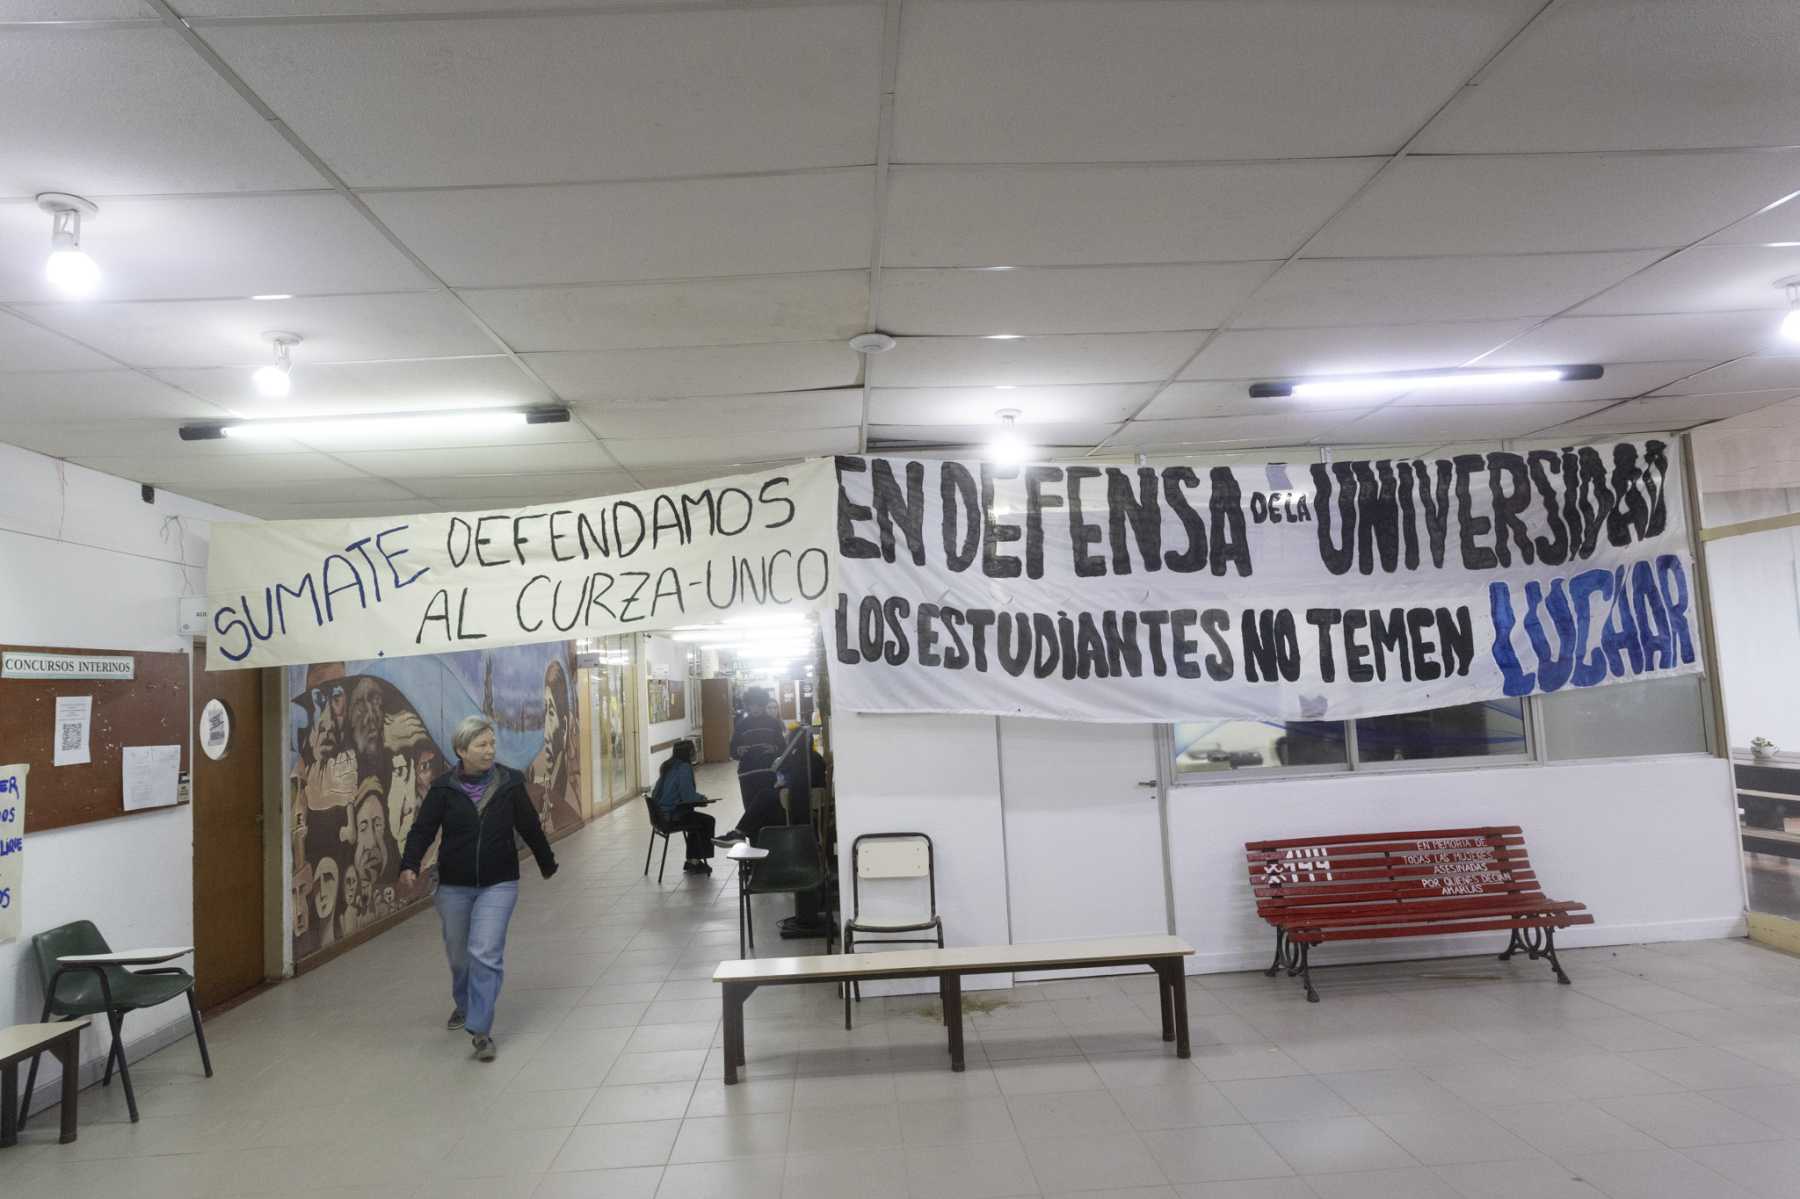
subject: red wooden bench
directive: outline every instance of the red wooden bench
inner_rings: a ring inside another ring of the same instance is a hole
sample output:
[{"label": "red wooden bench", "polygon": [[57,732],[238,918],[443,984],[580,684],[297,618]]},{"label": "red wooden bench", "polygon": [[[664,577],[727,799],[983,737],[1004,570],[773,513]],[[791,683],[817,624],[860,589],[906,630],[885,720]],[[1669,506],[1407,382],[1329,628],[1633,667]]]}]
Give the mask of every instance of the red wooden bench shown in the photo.
[{"label": "red wooden bench", "polygon": [[1547,959],[1559,983],[1570,983],[1555,954],[1555,930],[1594,922],[1582,903],[1551,900],[1542,891],[1527,856],[1521,827],[1509,826],[1309,837],[1246,843],[1248,869],[1259,915],[1276,927],[1276,958],[1265,974],[1272,978],[1285,967],[1288,977],[1300,976],[1310,1003],[1319,1000],[1310,978],[1310,950],[1326,942],[1507,930],[1512,934],[1502,962],[1522,949],[1531,960]]}]

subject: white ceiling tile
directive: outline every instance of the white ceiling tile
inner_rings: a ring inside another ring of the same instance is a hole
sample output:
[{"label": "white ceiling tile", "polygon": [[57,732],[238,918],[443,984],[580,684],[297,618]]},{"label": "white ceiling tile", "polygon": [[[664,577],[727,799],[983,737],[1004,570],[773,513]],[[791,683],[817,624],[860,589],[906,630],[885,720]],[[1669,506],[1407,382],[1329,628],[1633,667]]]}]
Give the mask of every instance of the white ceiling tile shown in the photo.
[{"label": "white ceiling tile", "polygon": [[718,396],[582,406],[578,411],[599,436],[606,439],[677,437],[697,429],[710,434],[761,433],[773,430],[794,430],[856,426],[861,420],[862,394],[859,388],[745,396]]},{"label": "white ceiling tile", "polygon": [[[983,424],[966,423],[870,425],[870,442],[910,442],[934,445],[955,445],[980,444],[999,431],[999,424],[991,414]],[[1065,422],[1030,422],[1021,419],[1015,426],[1018,439],[1034,449],[1056,447],[1093,447],[1117,429],[1118,422],[1069,423]]]},{"label": "white ceiling tile", "polygon": [[1726,394],[1655,397],[1632,400],[1558,427],[1558,432],[1593,431],[1631,431],[1657,429],[1677,430],[1712,421],[1721,420],[1773,407],[1794,397],[1794,390]]},{"label": "white ceiling tile", "polygon": [[539,501],[588,498],[637,489],[630,477],[620,471],[584,471],[580,472],[516,474],[488,476],[470,475],[410,478],[405,480],[408,489],[446,504],[464,507],[477,507],[490,499],[531,497]]},{"label": "white ceiling tile", "polygon": [[1100,264],[1285,259],[1380,166],[1376,160],[1184,166],[1050,167],[893,167],[883,237],[883,264],[895,267]]},{"label": "white ceiling tile", "polygon": [[1326,228],[1307,250],[1313,256],[1373,256],[1513,254],[1674,247],[1690,244],[1793,190],[1800,178],[1800,152],[1726,154],[1463,157],[1410,157],[1391,167]]},{"label": "white ceiling tile", "polygon": [[811,390],[857,384],[862,358],[841,341],[744,346],[684,348],[525,355],[527,361],[561,397],[572,402]]},{"label": "white ceiling tile", "polygon": [[868,271],[846,271],[823,274],[758,276],[748,278],[464,292],[459,294],[517,351],[538,352],[844,340],[868,327]]},{"label": "white ceiling tile", "polygon": [[13,420],[44,422],[48,416],[60,421],[145,420],[164,418],[216,418],[223,414],[216,406],[140,374],[126,370],[0,374],[0,430]]},{"label": "white ceiling tile", "polygon": [[1237,263],[1008,270],[887,270],[882,273],[881,327],[895,334],[1098,333],[1206,329],[1215,327],[1273,271],[1274,262]]},{"label": "white ceiling tile", "polygon": [[449,475],[521,476],[545,472],[586,472],[614,470],[617,466],[597,441],[527,445],[493,445],[481,447],[440,449],[339,451],[333,456],[362,472],[401,481],[413,478],[439,478]]},{"label": "white ceiling tile", "polygon": [[1272,379],[1315,374],[1357,373],[1458,366],[1530,328],[1531,320],[1513,320],[1395,326],[1229,331],[1221,333],[1183,374],[1185,379]]},{"label": "white ceiling tile", "polygon": [[1482,403],[1560,403],[1627,399],[1643,395],[1671,382],[1705,369],[1708,360],[1684,360],[1673,362],[1625,363],[1605,365],[1603,377],[1597,379],[1529,385],[1482,393],[1476,398],[1467,389],[1423,387],[1400,395],[1394,401],[1401,405],[1433,406],[1465,404],[1472,399]]},{"label": "white ceiling tile", "polygon": [[[9,0],[4,16],[9,20],[92,20],[145,18],[152,15],[152,11],[143,0]],[[257,3],[261,0],[244,0],[249,3]]]},{"label": "white ceiling tile", "polygon": [[231,488],[244,489],[282,483],[319,482],[322,496],[327,496],[333,481],[364,478],[360,472],[330,456],[318,453],[250,453],[204,456],[149,452],[137,455],[116,457],[77,457],[78,464],[116,476],[162,486],[186,494],[189,489]]},{"label": "white ceiling tile", "polygon": [[1090,0],[1072,3],[925,4],[909,9],[902,25],[893,155],[900,162],[1069,162],[1269,158],[1392,153],[1507,38],[1533,6],[1523,0],[1460,0],[1431,4],[1348,4],[1340,0],[1264,0],[1260,3],[1167,4],[1157,0]]},{"label": "white ceiling tile", "polygon": [[333,479],[327,483],[316,481],[275,482],[253,487],[207,487],[205,496],[195,496],[237,511],[249,511],[248,505],[259,503],[289,505],[350,502],[369,503],[384,501],[412,505],[415,510],[430,505],[416,494],[388,480],[371,477]]},{"label": "white ceiling tile", "polygon": [[303,138],[355,186],[395,186],[551,182],[854,165],[873,161],[877,122],[881,10],[874,6],[829,5],[750,10],[529,17],[513,20],[415,21],[210,27],[206,37]]},{"label": "white ceiling tile", "polygon": [[1236,443],[1288,444],[1333,434],[1366,412],[1366,408],[1200,419],[1133,421],[1109,444],[1151,451]]},{"label": "white ceiling tile", "polygon": [[1752,357],[1725,364],[1682,378],[1658,390],[1665,394],[1702,394],[1786,388],[1800,388],[1800,357]]},{"label": "white ceiling tile", "polygon": [[1195,418],[1306,414],[1341,408],[1367,410],[1373,403],[1371,397],[1296,398],[1292,397],[1251,398],[1247,381],[1177,381],[1168,385],[1140,415],[1142,421],[1158,421]]},{"label": "white ceiling tile", "polygon": [[[96,300],[242,298],[254,295],[418,289],[431,283],[341,197],[329,194],[101,201],[99,215],[83,223],[82,244],[102,269]],[[42,276],[51,219],[30,203],[0,203],[0,299],[12,301],[56,301],[61,299]]]},{"label": "white ceiling tile", "polygon": [[1075,384],[1163,379],[1175,370],[1199,343],[1198,335],[1174,333],[1031,337],[1002,341],[973,338],[904,338],[892,351],[870,357],[869,378],[872,385],[888,387],[932,387]]},{"label": "white ceiling tile", "polygon": [[1128,418],[1156,390],[1153,383],[1125,384],[959,388],[871,389],[870,422],[882,424],[992,425],[996,411],[1016,408],[1021,423],[1116,422]]},{"label": "white ceiling tile", "polygon": [[45,27],[0,38],[0,79],[6,80],[6,137],[0,141],[0,195],[29,197],[43,191],[71,192],[89,197],[321,187],[317,173],[174,33],[162,28]]},{"label": "white ceiling tile", "polygon": [[1416,148],[1424,153],[1686,148],[1790,145],[1800,124],[1800,90],[1792,85],[1792,52],[1800,37],[1800,7],[1787,0],[1731,0],[1707,5],[1677,0],[1588,0],[1551,7],[1475,87],[1469,88],[1425,131]]},{"label": "white ceiling tile", "polygon": [[[583,10],[706,7],[717,7],[720,0],[182,0],[180,11],[190,17],[319,16],[441,14],[554,11],[560,9]],[[758,4],[778,3],[784,0],[732,0],[746,7]],[[823,0],[823,2],[864,2],[868,0]],[[128,0],[111,0],[121,4]]]},{"label": "white ceiling tile", "polygon": [[1483,366],[1498,366],[1589,362],[1607,364],[1627,362],[1709,358],[1718,361],[1754,352],[1774,340],[1774,323],[1758,314],[1728,312],[1694,314],[1566,317],[1553,320],[1479,362]]},{"label": "white ceiling tile", "polygon": [[[662,467],[634,468],[633,473],[646,488],[683,486],[694,482],[703,482],[721,477],[718,466],[697,466],[693,467]],[[766,460],[747,465],[747,469],[758,471],[774,468],[800,460],[791,456]]]},{"label": "white ceiling tile", "polygon": [[1481,441],[1524,437],[1541,429],[1602,410],[1606,403],[1555,405],[1462,405],[1435,407],[1387,407],[1332,432],[1331,441],[1348,444],[1413,444],[1453,440]]},{"label": "white ceiling tile", "polygon": [[[421,359],[404,361],[308,365],[291,373],[292,391],[285,399],[268,399],[255,394],[249,366],[154,370],[156,376],[214,402],[238,416],[262,419],[414,411],[443,411],[543,404],[552,400],[548,392],[508,358],[497,356],[482,358]],[[527,432],[566,440],[566,426],[534,425]]]},{"label": "white ceiling tile", "polygon": [[441,510],[431,501],[417,498],[393,501],[335,501],[328,498],[298,503],[275,503],[259,502],[245,506],[240,511],[264,520],[329,519],[334,520],[388,517],[402,517]]},{"label": "white ceiling tile", "polygon": [[116,367],[115,363],[56,333],[46,330],[8,313],[0,312],[0,372],[33,371],[102,370]]},{"label": "white ceiling tile", "polygon": [[[242,442],[225,439],[182,441],[178,435],[183,420],[168,418],[158,420],[122,419],[52,422],[40,419],[27,421],[6,421],[0,439],[56,458],[128,458],[151,452],[182,458],[233,457],[251,453],[301,452],[304,448],[288,440],[258,442],[253,449]],[[218,419],[216,413],[202,419]]]},{"label": "white ceiling tile", "polygon": [[1300,260],[1289,264],[1262,288],[1232,323],[1238,328],[1391,323],[1543,316],[1562,311],[1656,260],[1658,251],[1492,257]]},{"label": "white ceiling tile", "polygon": [[155,367],[257,366],[273,360],[270,343],[260,335],[268,330],[283,330],[300,334],[305,340],[291,351],[296,389],[305,369],[312,364],[463,355],[492,355],[497,347],[450,297],[439,293],[294,298],[277,302],[242,300],[38,305],[27,310],[33,319],[132,365]]},{"label": "white ceiling tile", "polygon": [[1787,308],[1785,288],[1775,286],[1776,280],[1800,276],[1800,248],[1773,248],[1741,246],[1699,246],[1659,263],[1579,307],[1579,314],[1653,313]]},{"label": "white ceiling tile", "polygon": [[715,463],[721,466],[792,458],[856,452],[859,431],[853,427],[839,430],[777,430],[721,436],[705,435],[639,440],[612,440],[606,443],[620,462],[630,468]]},{"label": "white ceiling tile", "polygon": [[530,187],[375,193],[365,197],[384,222],[443,278],[458,288],[685,278],[833,270],[868,266],[873,215],[873,173],[869,168],[767,176]]}]

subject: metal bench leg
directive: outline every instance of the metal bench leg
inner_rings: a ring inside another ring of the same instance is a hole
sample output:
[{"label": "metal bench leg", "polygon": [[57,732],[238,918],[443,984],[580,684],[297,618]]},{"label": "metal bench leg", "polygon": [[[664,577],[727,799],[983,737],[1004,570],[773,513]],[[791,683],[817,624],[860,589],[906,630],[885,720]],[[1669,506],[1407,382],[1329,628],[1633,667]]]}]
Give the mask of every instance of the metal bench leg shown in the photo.
[{"label": "metal bench leg", "polygon": [[123,1086],[131,1122],[136,1124],[139,1120],[139,1114],[131,1081],[122,1036],[123,1013],[109,1012],[109,1018],[113,1031],[113,1049],[117,1059],[119,1076]]},{"label": "metal bench leg", "polygon": [[1312,1004],[1319,1002],[1319,998],[1312,984],[1310,977],[1309,944],[1302,942],[1299,944],[1298,963],[1298,973],[1304,985],[1307,1001]]},{"label": "metal bench leg", "polygon": [[79,1079],[79,1034],[73,1031],[61,1039],[52,1050],[57,1055],[62,1067],[61,1090],[61,1102],[59,1142],[65,1144],[74,1142],[77,1138]]},{"label": "metal bench leg", "polygon": [[1571,981],[1562,968],[1556,954],[1554,943],[1554,928],[1546,926],[1544,930],[1544,946],[1540,956],[1547,958],[1560,985],[1571,985]]},{"label": "metal bench leg", "polygon": [[1509,961],[1519,950],[1528,948],[1521,937],[1519,929],[1515,928],[1511,931],[1509,944],[1506,950],[1497,958],[1501,961]]},{"label": "metal bench leg", "polygon": [[947,1025],[949,1030],[949,1046],[952,1070],[956,1072],[965,1072],[965,1067],[960,976],[952,973],[946,973],[941,979]]},{"label": "metal bench leg", "polygon": [[1163,1041],[1170,1042],[1176,1040],[1174,1016],[1174,988],[1182,984],[1164,962],[1153,962],[1152,967],[1158,976],[1160,1010]]},{"label": "metal bench leg", "polygon": [[[848,1032],[852,1027],[852,999],[856,984],[852,981],[847,981],[841,984],[844,1006],[844,1027]],[[846,922],[843,932],[844,953],[849,954],[854,953],[854,932],[850,923]]]},{"label": "metal bench leg", "polygon": [[722,1019],[724,1035],[724,1081],[726,1085],[735,1085],[738,1080],[738,1067],[742,1034],[742,1003],[737,994],[737,988],[728,983],[722,985]]},{"label": "metal bench leg", "polygon": [[201,1014],[198,1007],[194,989],[190,987],[186,993],[187,1000],[205,1075],[208,1079],[213,1077],[213,1069],[203,1028]]},{"label": "metal bench leg", "polygon": [[1274,958],[1271,966],[1264,971],[1265,977],[1273,978],[1282,970],[1284,963],[1284,930],[1277,926]]},{"label": "metal bench leg", "polygon": [[18,1065],[15,1061],[0,1067],[0,1148],[10,1147],[17,1144]]}]

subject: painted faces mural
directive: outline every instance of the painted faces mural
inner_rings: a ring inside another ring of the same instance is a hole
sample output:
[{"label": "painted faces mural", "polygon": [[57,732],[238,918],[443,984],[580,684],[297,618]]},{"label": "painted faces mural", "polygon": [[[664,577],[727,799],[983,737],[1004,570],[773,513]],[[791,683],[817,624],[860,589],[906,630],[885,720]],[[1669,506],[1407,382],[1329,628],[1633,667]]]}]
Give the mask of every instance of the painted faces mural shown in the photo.
[{"label": "painted faces mural", "polygon": [[457,764],[450,745],[451,730],[466,715],[483,714],[496,723],[501,762],[522,772],[544,828],[552,838],[573,831],[582,824],[573,682],[573,646],[564,643],[438,656],[289,667],[287,677],[291,699],[289,747],[292,931],[296,961],[329,948],[362,928],[426,899],[435,883],[437,847],[427,850],[419,882],[409,889],[398,880],[400,851],[432,784]]}]

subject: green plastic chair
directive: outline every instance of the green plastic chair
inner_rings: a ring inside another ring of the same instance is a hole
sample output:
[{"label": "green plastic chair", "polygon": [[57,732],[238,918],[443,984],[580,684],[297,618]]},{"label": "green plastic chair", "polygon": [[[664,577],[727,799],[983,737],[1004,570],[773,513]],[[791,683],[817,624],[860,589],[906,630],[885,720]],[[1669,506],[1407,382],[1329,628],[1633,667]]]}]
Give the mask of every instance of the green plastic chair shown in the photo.
[{"label": "green plastic chair", "polygon": [[[122,1025],[126,1013],[157,1006],[186,994],[205,1075],[210,1078],[213,1072],[194,990],[195,980],[187,971],[174,967],[159,967],[132,972],[121,966],[61,965],[58,960],[63,956],[101,954],[113,952],[93,922],[81,920],[33,935],[32,949],[45,1000],[39,1022],[105,1014],[113,1034],[102,1086],[109,1086],[115,1064],[121,1078],[132,1123],[140,1119],[122,1042]],[[32,1057],[18,1120],[19,1128],[24,1126],[37,1076],[40,1055]]]},{"label": "green plastic chair", "polygon": [[[750,952],[754,952],[754,938],[750,915],[750,897],[756,894],[793,893],[825,890],[831,882],[815,829],[808,823],[763,827],[755,836],[754,847],[769,850],[769,855],[752,863],[747,880],[740,888],[739,901],[740,931],[740,959],[746,956],[746,941]],[[835,922],[828,917],[825,922],[826,952],[830,953],[835,942]]]}]

